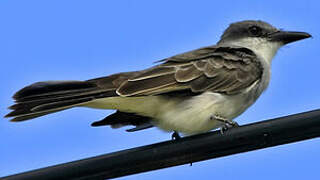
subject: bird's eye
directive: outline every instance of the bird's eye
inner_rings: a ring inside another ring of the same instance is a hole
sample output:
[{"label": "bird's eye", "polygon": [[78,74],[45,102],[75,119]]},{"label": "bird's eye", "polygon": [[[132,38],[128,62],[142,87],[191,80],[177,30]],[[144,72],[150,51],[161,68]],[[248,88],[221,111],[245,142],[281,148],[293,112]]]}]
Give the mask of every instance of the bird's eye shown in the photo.
[{"label": "bird's eye", "polygon": [[252,26],[250,27],[249,28],[249,32],[254,36],[260,36],[262,33],[262,29],[260,27],[256,26]]}]

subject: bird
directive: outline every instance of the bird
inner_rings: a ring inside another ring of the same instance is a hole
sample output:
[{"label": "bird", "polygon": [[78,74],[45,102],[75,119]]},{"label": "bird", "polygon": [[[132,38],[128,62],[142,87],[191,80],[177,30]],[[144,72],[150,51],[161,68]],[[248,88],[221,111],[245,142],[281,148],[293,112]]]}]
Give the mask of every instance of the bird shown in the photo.
[{"label": "bird", "polygon": [[311,37],[310,33],[293,31],[285,31],[277,28],[266,22],[259,20],[245,20],[229,24],[228,28],[224,31],[219,41],[215,44],[173,56],[156,62],[154,66],[143,70],[118,73],[103,77],[81,81],[76,80],[58,81],[44,81],[35,83],[25,87],[14,94],[15,104],[9,107],[12,111],[5,116],[15,122],[20,122],[75,107],[84,107],[115,110],[114,113],[101,120],[94,122],[91,126],[101,126],[108,125],[114,128],[126,126],[134,126],[127,132],[133,132],[153,127],[157,127],[168,132],[174,132],[175,137],[180,137],[179,134],[190,135],[202,133],[215,129],[239,126],[234,119],[250,107],[267,88],[270,80],[271,72],[271,63],[279,48],[290,43]]}]

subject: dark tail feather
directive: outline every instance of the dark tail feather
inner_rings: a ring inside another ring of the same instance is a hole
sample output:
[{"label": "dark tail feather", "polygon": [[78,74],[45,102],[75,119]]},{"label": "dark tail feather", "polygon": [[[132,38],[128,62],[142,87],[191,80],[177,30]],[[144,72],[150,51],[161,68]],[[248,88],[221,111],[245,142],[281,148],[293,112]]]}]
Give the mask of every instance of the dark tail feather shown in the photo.
[{"label": "dark tail feather", "polygon": [[103,89],[98,87],[96,83],[88,81],[48,81],[42,82],[35,83],[24,88],[17,92],[13,97],[17,103],[12,106],[8,108],[14,110],[4,117],[15,117],[10,121],[22,121],[67,109],[79,105],[86,103],[94,99],[102,97],[114,96],[115,92],[108,89]]},{"label": "dark tail feather", "polygon": [[135,126],[135,128],[129,129],[125,131],[132,132],[137,131],[153,127],[153,125],[149,122],[151,122],[151,118],[143,116],[138,115],[133,113],[129,113],[117,111],[116,112],[99,121],[97,121],[91,124],[91,125],[95,127],[98,126],[102,126],[109,125],[113,128],[119,128],[124,126],[131,125]]}]

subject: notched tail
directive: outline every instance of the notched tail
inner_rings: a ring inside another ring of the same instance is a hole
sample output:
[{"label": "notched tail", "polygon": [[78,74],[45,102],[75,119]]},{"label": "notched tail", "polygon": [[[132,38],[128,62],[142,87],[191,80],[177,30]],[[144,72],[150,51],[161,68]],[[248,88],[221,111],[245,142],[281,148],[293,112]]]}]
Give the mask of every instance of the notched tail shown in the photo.
[{"label": "notched tail", "polygon": [[104,90],[98,87],[94,82],[86,81],[46,81],[32,84],[22,89],[15,93],[13,97],[16,103],[8,108],[14,110],[4,117],[13,117],[12,121],[22,121],[34,118],[59,111],[63,110],[86,103],[96,98],[107,96],[111,96],[115,93],[112,91]]},{"label": "notched tail", "polygon": [[71,108],[77,106],[85,105],[87,103],[95,99],[101,98],[118,96],[116,89],[124,82],[131,77],[135,76],[140,73],[137,71],[132,72],[128,72],[115,74],[108,76],[89,80],[85,81],[50,81],[38,82],[25,87],[14,94],[15,104],[9,107],[12,111],[4,117],[13,117],[12,121],[22,121],[27,120],[48,114]]}]

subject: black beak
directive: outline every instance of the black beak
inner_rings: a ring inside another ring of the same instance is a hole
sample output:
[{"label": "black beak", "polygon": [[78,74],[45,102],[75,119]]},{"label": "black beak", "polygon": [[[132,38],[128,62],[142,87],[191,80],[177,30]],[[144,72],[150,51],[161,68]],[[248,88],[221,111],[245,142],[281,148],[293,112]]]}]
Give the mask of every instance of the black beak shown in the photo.
[{"label": "black beak", "polygon": [[284,43],[282,44],[287,44],[293,42],[304,39],[311,37],[311,35],[305,32],[301,32],[285,31],[279,31],[272,33],[267,37],[269,37],[271,41],[276,41]]}]

